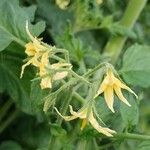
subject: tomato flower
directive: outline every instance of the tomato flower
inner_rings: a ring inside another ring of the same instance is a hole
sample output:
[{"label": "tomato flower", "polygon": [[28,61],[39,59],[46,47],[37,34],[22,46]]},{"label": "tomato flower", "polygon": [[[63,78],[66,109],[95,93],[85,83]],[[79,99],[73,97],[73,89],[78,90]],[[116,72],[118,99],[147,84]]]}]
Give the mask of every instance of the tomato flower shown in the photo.
[{"label": "tomato flower", "polygon": [[113,108],[114,98],[114,90],[119,99],[129,106],[131,106],[124,96],[123,95],[122,91],[120,90],[123,89],[127,90],[136,96],[136,98],[138,97],[132,90],[121,81],[117,78],[114,75],[111,69],[108,69],[106,75],[99,88],[95,97],[95,98],[102,93],[104,93],[104,97],[107,104],[107,105],[112,112],[115,112]]},{"label": "tomato flower", "polygon": [[95,120],[94,115],[92,110],[91,108],[90,113],[88,107],[84,107],[82,108],[77,112],[73,111],[71,104],[70,106],[70,112],[72,116],[65,116],[61,115],[59,111],[58,111],[56,107],[55,108],[56,112],[63,118],[67,121],[69,121],[73,120],[77,118],[79,118],[83,120],[82,122],[81,129],[82,130],[84,129],[88,122],[90,122],[90,123],[93,127],[94,128],[99,132],[107,136],[112,137],[114,133],[117,133],[113,130],[109,129],[110,128],[100,126],[96,119]]}]

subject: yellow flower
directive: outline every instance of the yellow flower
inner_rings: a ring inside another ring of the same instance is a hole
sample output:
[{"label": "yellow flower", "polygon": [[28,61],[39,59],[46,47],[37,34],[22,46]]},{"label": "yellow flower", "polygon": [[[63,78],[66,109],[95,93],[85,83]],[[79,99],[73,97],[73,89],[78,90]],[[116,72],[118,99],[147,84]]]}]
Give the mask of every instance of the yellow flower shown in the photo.
[{"label": "yellow flower", "polygon": [[24,71],[26,67],[27,66],[31,64],[37,67],[39,63],[38,60],[39,56],[40,57],[38,53],[36,54],[35,55],[35,56],[28,60],[27,63],[26,63],[22,66],[20,78],[22,78]]},{"label": "yellow flower", "polygon": [[59,7],[60,8],[64,10],[65,9],[66,9],[70,2],[70,0],[56,0],[56,3]]},{"label": "yellow flower", "polygon": [[[42,42],[41,39],[36,38],[38,37],[35,37],[30,33],[28,25],[28,21],[26,21],[26,31],[32,42],[30,42],[25,45],[26,49],[26,51],[24,52],[26,52],[28,56],[33,56],[35,53],[45,51],[48,49],[43,45],[42,46]],[[33,55],[30,55],[31,54]]]},{"label": "yellow flower", "polygon": [[[52,88],[52,81],[54,81],[59,80],[64,78],[68,75],[68,71],[61,71],[60,73],[59,69],[65,67],[69,67],[69,69],[71,68],[71,64],[65,63],[57,63],[50,65],[49,60],[49,52],[46,52],[42,55],[40,63],[36,66],[39,67],[39,76],[44,78],[41,79],[41,83],[40,84],[42,89],[48,88]],[[49,68],[54,71],[55,71],[55,73],[51,75],[49,73]]]},{"label": "yellow flower", "polygon": [[30,42],[26,44],[25,47],[26,48],[25,53],[29,56],[34,56],[36,54],[36,50],[32,42]]},{"label": "yellow flower", "polygon": [[115,112],[113,108],[114,98],[114,90],[119,99],[129,106],[131,106],[124,96],[123,95],[122,91],[120,90],[123,89],[127,90],[136,96],[136,98],[138,97],[132,90],[117,78],[114,75],[111,69],[108,69],[105,77],[99,88],[95,97],[95,98],[99,95],[104,92],[104,97],[107,104],[107,105],[112,112]]},{"label": "yellow flower", "polygon": [[[70,106],[70,112],[72,116],[62,116],[59,111],[58,111],[56,107],[55,108],[56,112],[63,118],[67,121],[69,121],[73,120],[77,118],[83,119],[81,127],[81,129],[82,131],[85,127],[87,123],[87,122],[91,122],[90,123],[93,127],[94,128],[99,132],[106,135],[107,136],[111,136],[109,137],[114,136],[111,134],[116,133],[114,130],[108,129],[110,128],[100,126],[96,119],[94,117],[92,109],[89,113],[88,111],[89,111],[88,107],[84,107],[82,108],[77,112],[73,111],[72,106]],[[88,113],[88,117],[87,115]]]},{"label": "yellow flower", "polygon": [[41,40],[36,38],[37,37],[33,37],[29,30],[28,26],[28,22],[26,22],[26,31],[32,42],[27,43],[25,46],[26,49],[25,52],[30,58],[29,59],[22,67],[20,78],[22,78],[24,71],[25,67],[31,64],[37,67],[38,63],[39,63],[38,60],[43,54],[46,50],[47,50],[45,46],[42,45]]}]

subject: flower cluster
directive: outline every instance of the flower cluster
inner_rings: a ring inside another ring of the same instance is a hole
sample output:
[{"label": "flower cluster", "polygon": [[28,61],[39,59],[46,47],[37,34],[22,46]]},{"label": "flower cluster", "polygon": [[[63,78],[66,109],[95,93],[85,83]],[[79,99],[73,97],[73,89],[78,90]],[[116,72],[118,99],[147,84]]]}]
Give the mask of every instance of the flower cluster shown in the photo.
[{"label": "flower cluster", "polygon": [[[60,61],[56,63],[51,64],[50,61],[50,57],[55,55],[56,52],[54,47],[51,46],[46,44],[39,39],[35,37],[33,37],[29,30],[28,26],[28,22],[26,22],[26,31],[32,42],[27,43],[25,46],[26,49],[25,52],[28,56],[28,61],[22,66],[21,77],[22,78],[24,71],[25,67],[31,64],[32,65],[38,68],[38,74],[40,78],[41,76],[41,82],[40,84],[42,89],[48,88],[52,88],[52,82],[56,80],[59,80],[65,78],[68,74],[68,70],[72,68],[71,64],[66,61],[67,62],[62,62]],[[61,70],[65,69],[64,70],[64,71]]]},{"label": "flower cluster", "polygon": [[[131,106],[123,95],[121,91],[121,88],[127,90],[136,96],[137,99],[137,95],[127,86],[124,83],[114,76],[113,72],[111,68],[107,68],[106,75],[104,79],[100,85],[100,86],[95,96],[94,95],[94,99],[99,95],[103,93],[104,93],[104,97],[107,105],[109,109],[113,112],[115,112],[113,108],[114,98],[114,94],[113,92],[114,90],[119,99],[129,106]],[[69,121],[78,118],[83,119],[82,123],[81,128],[82,129],[86,126],[87,122],[91,122],[90,123],[97,131],[106,135],[107,136],[113,136],[113,134],[117,133],[113,130],[109,129],[110,128],[100,126],[96,119],[95,120],[94,114],[92,108],[90,109],[88,109],[92,106],[88,105],[85,105],[85,106],[78,111],[79,112],[74,112],[72,108],[72,106],[70,106],[70,114],[71,112],[72,116],[62,116],[59,111],[58,111],[56,107],[55,109],[59,115],[65,119],[67,121]]]},{"label": "flower cluster", "polygon": [[[31,65],[35,66],[38,70],[38,76],[40,77],[41,81],[40,83],[41,89],[50,88],[52,88],[52,82],[58,80],[63,79],[68,76],[69,72],[74,74],[75,77],[82,80],[87,83],[89,83],[89,81],[88,81],[71,70],[72,66],[69,62],[69,59],[65,56],[65,58],[61,58],[56,54],[59,52],[63,53],[65,55],[65,52],[61,49],[57,49],[56,47],[46,44],[39,39],[33,36],[30,32],[28,26],[28,21],[26,24],[26,31],[31,41],[25,45],[25,52],[28,56],[27,61],[22,67],[21,76],[23,75],[25,67],[31,64]],[[137,97],[137,95],[126,85],[120,80],[116,77],[115,77],[113,69],[109,66],[105,66],[106,68],[106,75],[100,85],[95,95],[94,93],[92,97],[93,100],[89,102],[93,102],[94,102],[97,97],[101,94],[104,93],[104,97],[107,105],[109,109],[113,112],[115,112],[113,107],[114,99],[114,93],[117,95],[120,100],[129,106],[131,106],[123,95],[121,89],[125,89],[133,94]],[[81,130],[84,129],[88,122],[99,132],[104,134],[107,136],[113,136],[114,133],[116,133],[115,131],[110,129],[106,127],[102,127],[98,122],[95,117],[96,115],[94,110],[93,112],[93,103],[92,104],[87,101],[85,105],[78,111],[77,112],[73,111],[72,105],[71,107],[70,105],[70,110],[71,116],[64,116],[58,111],[56,107],[55,108],[56,112],[63,118],[67,121],[70,121],[79,118],[83,120],[81,126]],[[51,61],[51,59],[55,59],[55,61]]]}]

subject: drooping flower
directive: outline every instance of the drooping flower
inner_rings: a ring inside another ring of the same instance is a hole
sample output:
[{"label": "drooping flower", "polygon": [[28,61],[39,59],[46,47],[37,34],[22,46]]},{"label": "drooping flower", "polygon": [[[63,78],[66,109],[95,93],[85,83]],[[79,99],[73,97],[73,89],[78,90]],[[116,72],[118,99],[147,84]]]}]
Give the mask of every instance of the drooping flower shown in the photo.
[{"label": "drooping flower", "polygon": [[91,108],[90,112],[87,111],[89,111],[88,107],[81,108],[78,112],[73,111],[73,109],[71,105],[70,106],[70,112],[72,116],[65,116],[61,115],[61,113],[57,110],[56,106],[55,108],[56,112],[63,118],[67,121],[75,120],[73,119],[79,118],[83,120],[82,122],[81,129],[82,130],[84,129],[88,122],[90,122],[90,123],[93,127],[94,128],[99,132],[105,135],[110,137],[114,135],[113,134],[117,133],[113,130],[109,129],[110,128],[100,126],[96,119],[95,120],[94,115],[92,110]]},{"label": "drooping flower", "polygon": [[31,40],[31,42],[27,43],[25,46],[26,50],[25,48],[25,52],[29,57],[27,63],[25,63],[22,67],[20,78],[22,78],[24,71],[24,70],[26,67],[27,66],[31,64],[37,67],[38,63],[39,60],[38,60],[43,54],[47,49],[46,47],[42,45],[41,40],[36,38],[37,37],[33,37],[29,30],[28,26],[28,22],[26,22],[26,31]]},{"label": "drooping flower", "polygon": [[[41,82],[40,84],[42,89],[48,88],[52,88],[52,82],[58,80],[65,78],[68,74],[68,71],[59,71],[60,68],[67,67],[71,67],[71,64],[67,63],[59,63],[61,62],[52,64],[49,63],[49,52],[46,52],[42,55],[41,60],[37,67],[39,68],[39,76],[42,77]],[[50,74],[50,70],[51,70],[55,73]]]},{"label": "drooping flower", "polygon": [[120,90],[123,89],[124,89],[130,92],[136,96],[136,98],[138,97],[130,88],[117,78],[114,75],[111,69],[109,68],[106,73],[106,75],[99,88],[95,97],[95,98],[99,95],[103,93],[104,93],[104,97],[107,104],[107,105],[112,112],[115,112],[113,108],[114,98],[114,92],[115,92],[119,99],[123,102],[129,106],[131,106],[124,96],[123,95],[122,91]]}]

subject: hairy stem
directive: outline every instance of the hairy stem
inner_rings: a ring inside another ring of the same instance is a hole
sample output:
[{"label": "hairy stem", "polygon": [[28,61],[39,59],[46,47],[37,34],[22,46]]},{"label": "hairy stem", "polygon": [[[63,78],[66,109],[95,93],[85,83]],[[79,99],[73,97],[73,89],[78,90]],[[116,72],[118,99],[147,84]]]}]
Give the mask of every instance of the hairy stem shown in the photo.
[{"label": "hairy stem", "polygon": [[[70,90],[68,95],[67,96],[64,100],[60,110],[62,115],[65,115],[66,113],[71,100],[72,100],[72,91],[73,93],[72,88],[71,86],[71,90]],[[52,150],[56,149],[57,141],[57,137],[53,136],[52,134],[50,140],[48,150]],[[57,119],[56,123],[59,125],[61,125],[63,118],[59,116]]]},{"label": "hairy stem", "polygon": [[144,135],[129,133],[122,133],[114,135],[114,138],[124,138],[136,140],[150,140],[150,135]]},{"label": "hairy stem", "polygon": [[[132,28],[137,20],[141,12],[146,4],[147,0],[130,0],[123,17],[120,22],[120,26],[121,25],[129,29],[133,29]],[[127,37],[123,36],[118,36],[111,38],[109,42],[107,44],[104,51],[105,54],[111,56],[112,60],[112,63],[115,63],[117,60],[126,41]]]}]

